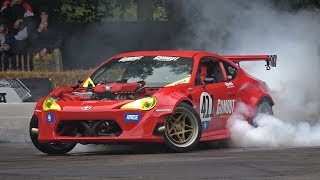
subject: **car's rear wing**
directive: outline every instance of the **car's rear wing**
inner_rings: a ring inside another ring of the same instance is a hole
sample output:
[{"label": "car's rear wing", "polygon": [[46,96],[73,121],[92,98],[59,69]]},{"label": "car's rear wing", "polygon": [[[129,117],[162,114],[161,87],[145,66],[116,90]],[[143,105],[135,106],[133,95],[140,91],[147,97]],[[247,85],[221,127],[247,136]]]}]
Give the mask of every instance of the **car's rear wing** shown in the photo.
[{"label": "car's rear wing", "polygon": [[277,61],[277,55],[225,55],[224,57],[238,64],[238,66],[241,61],[266,61],[266,65],[265,65],[267,70],[270,70],[272,66],[273,67],[276,67]]}]

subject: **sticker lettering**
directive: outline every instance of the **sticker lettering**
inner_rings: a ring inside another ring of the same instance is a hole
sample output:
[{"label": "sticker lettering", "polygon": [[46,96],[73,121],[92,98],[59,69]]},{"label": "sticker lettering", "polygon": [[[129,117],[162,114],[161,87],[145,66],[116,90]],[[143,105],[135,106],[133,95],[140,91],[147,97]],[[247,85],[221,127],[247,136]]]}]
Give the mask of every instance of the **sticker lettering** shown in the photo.
[{"label": "sticker lettering", "polygon": [[210,121],[206,121],[202,122],[202,130],[208,130],[210,123]]},{"label": "sticker lettering", "polygon": [[155,60],[162,61],[176,61],[181,57],[177,57],[165,56],[157,56],[153,59]]},{"label": "sticker lettering", "polygon": [[234,108],[235,100],[224,100],[218,99],[217,108],[216,114],[218,115],[225,114],[232,114],[234,112]]},{"label": "sticker lettering", "polygon": [[213,103],[213,99],[211,95],[206,92],[202,92],[201,96],[200,97],[200,115],[201,121],[211,121],[212,117],[214,113]]},{"label": "sticker lettering", "polygon": [[54,122],[54,113],[49,113],[46,118],[46,122],[50,123]]},{"label": "sticker lettering", "polygon": [[136,113],[127,113],[129,114],[125,114],[124,121],[127,122],[139,122],[141,118],[141,115]]},{"label": "sticker lettering", "polygon": [[157,109],[154,111],[159,112],[168,112],[173,110],[171,109]]},{"label": "sticker lettering", "polygon": [[135,56],[131,57],[124,57],[119,60],[119,62],[125,62],[132,61],[141,60],[139,59],[143,58],[143,56]]},{"label": "sticker lettering", "polygon": [[164,87],[175,86],[180,84],[184,84],[189,83],[190,79],[190,77],[189,77],[182,79],[175,82],[169,84]]},{"label": "sticker lettering", "polygon": [[230,66],[229,65],[228,70],[230,73],[231,74],[233,75],[235,72],[235,68],[234,68]]},{"label": "sticker lettering", "polygon": [[229,89],[230,88],[234,88],[234,84],[231,82],[226,82],[224,83],[227,88]]}]

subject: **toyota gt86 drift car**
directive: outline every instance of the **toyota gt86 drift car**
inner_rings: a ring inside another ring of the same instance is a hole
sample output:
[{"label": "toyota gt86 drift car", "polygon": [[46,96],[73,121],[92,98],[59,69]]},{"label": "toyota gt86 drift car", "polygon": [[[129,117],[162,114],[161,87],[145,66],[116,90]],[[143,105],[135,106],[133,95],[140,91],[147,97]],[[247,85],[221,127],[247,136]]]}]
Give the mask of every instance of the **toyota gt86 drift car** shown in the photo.
[{"label": "toyota gt86 drift car", "polygon": [[131,143],[137,142],[152,143],[163,143],[176,152],[183,152],[191,150],[200,142],[229,139],[230,137],[226,124],[229,117],[234,113],[236,108],[241,102],[253,109],[246,113],[246,119],[254,126],[253,120],[257,113],[272,114],[273,100],[268,93],[268,89],[265,83],[247,74],[238,64],[243,61],[265,61],[267,70],[276,66],[276,55],[242,55],[224,56],[207,52],[187,51],[141,51],[116,55],[103,63],[96,69],[83,81],[73,86],[60,88],[52,91],[48,96],[38,101],[30,125],[30,137],[35,147],[42,152],[50,154],[62,154],[71,151],[77,143],[86,144]]}]

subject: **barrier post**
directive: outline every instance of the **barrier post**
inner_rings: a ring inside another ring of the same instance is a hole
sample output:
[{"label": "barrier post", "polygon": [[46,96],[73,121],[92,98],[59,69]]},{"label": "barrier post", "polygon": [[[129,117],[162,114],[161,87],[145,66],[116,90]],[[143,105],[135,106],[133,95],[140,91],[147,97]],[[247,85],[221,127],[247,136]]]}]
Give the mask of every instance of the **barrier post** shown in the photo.
[{"label": "barrier post", "polygon": [[15,67],[18,71],[19,65],[19,55],[16,55],[16,67]]},{"label": "barrier post", "polygon": [[25,66],[24,61],[24,55],[19,56],[22,58],[20,58],[21,62],[21,70],[24,71],[25,70],[24,67]]},{"label": "barrier post", "polygon": [[1,58],[1,71],[4,71],[4,60],[5,59]]},{"label": "barrier post", "polygon": [[28,51],[27,56],[27,71],[31,71],[30,66],[30,53]]},{"label": "barrier post", "polygon": [[11,70],[12,68],[12,59],[13,58],[9,57],[8,62],[8,69]]},{"label": "barrier post", "polygon": [[55,71],[59,72],[63,71],[62,57],[61,50],[57,48],[53,50],[53,56],[55,64]]}]

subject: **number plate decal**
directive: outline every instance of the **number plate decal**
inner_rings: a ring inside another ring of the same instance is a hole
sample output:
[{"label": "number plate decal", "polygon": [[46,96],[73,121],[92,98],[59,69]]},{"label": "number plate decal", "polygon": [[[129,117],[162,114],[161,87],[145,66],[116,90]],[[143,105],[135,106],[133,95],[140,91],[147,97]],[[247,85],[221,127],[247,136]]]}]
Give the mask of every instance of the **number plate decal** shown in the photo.
[{"label": "number plate decal", "polygon": [[214,113],[213,101],[213,97],[209,94],[206,92],[202,92],[202,93],[200,97],[200,114],[201,122],[207,121],[211,121],[212,118]]}]

